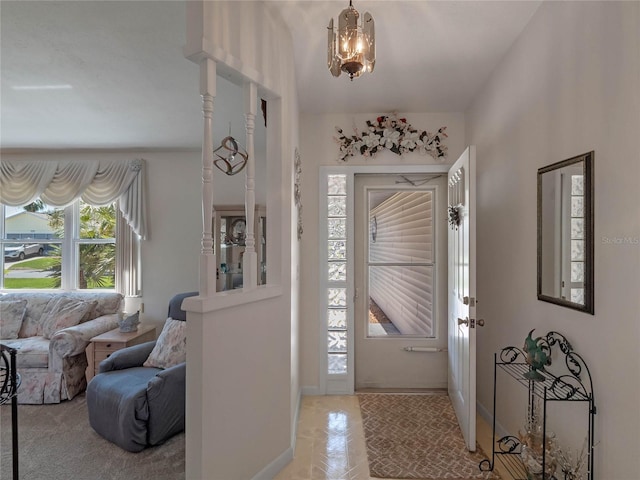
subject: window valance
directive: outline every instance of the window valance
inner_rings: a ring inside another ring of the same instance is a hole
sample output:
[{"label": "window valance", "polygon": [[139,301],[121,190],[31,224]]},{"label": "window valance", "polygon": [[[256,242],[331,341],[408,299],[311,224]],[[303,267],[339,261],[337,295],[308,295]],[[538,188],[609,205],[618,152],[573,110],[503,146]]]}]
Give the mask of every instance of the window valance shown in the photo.
[{"label": "window valance", "polygon": [[143,239],[147,239],[146,210],[144,171],[145,163],[142,158],[127,161],[0,161],[0,203],[10,206],[25,206],[39,198],[48,205],[59,207],[65,207],[80,198],[85,202],[94,206],[103,206],[119,200],[119,206],[125,219],[134,231]]}]

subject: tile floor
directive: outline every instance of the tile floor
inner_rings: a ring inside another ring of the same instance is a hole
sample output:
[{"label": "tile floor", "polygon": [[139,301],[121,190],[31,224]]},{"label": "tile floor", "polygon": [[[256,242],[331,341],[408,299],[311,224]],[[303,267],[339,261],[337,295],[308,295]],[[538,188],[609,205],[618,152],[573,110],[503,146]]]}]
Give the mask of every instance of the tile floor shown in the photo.
[{"label": "tile floor", "polygon": [[356,396],[305,396],[302,400],[299,415],[296,448],[293,461],[275,477],[275,480],[318,480],[323,479],[366,480],[370,479],[367,460],[364,434],[358,400]]},{"label": "tile floor", "polygon": [[[274,480],[370,480],[361,414],[357,397],[353,396],[307,396],[302,399],[299,415],[296,448],[293,461],[289,464],[276,476]],[[484,421],[478,420],[478,442],[486,452],[491,452],[491,432],[489,427]],[[509,478],[503,474],[502,478]]]}]

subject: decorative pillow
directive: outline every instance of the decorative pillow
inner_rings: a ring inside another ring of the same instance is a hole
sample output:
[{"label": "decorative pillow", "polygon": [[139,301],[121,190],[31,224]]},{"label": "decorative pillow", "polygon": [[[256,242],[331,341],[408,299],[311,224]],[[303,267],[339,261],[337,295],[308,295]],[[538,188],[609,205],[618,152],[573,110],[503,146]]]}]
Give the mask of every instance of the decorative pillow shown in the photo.
[{"label": "decorative pillow", "polygon": [[27,300],[23,299],[24,300],[0,300],[0,339],[18,339],[18,333],[22,325],[24,315],[26,310]]},{"label": "decorative pillow", "polygon": [[87,312],[95,306],[95,302],[87,302],[62,296],[58,296],[51,299],[43,313],[42,325],[43,335],[45,338],[49,339],[59,330],[73,326],[78,325]]},{"label": "decorative pillow", "polygon": [[152,351],[147,359],[142,365],[146,367],[153,367],[165,369],[176,365],[186,361],[186,322],[173,319],[169,317],[165,323],[162,331]]}]

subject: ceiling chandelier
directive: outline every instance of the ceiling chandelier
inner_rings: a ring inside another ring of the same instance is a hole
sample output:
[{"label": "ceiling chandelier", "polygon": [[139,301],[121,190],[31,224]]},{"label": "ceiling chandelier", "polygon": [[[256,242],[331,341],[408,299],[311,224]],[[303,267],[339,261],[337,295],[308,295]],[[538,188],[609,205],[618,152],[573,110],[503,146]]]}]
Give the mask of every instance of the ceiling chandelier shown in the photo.
[{"label": "ceiling chandelier", "polygon": [[328,28],[328,50],[327,65],[333,76],[338,77],[343,70],[352,80],[366,72],[373,72],[375,64],[375,22],[370,13],[364,12],[363,21],[359,22],[359,14],[350,1],[349,6],[341,12],[338,18],[338,29],[334,29],[334,19],[330,20]]}]

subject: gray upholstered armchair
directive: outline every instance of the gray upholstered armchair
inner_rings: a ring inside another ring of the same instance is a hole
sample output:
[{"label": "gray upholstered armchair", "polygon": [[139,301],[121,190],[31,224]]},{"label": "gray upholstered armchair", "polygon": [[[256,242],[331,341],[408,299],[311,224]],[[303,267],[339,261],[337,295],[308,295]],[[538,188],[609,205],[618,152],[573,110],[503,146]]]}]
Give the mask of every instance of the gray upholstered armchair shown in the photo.
[{"label": "gray upholstered armchair", "polygon": [[[185,420],[185,391],[186,363],[180,363],[162,368],[155,366],[144,366],[150,363],[163,365],[162,355],[173,354],[187,354],[176,350],[184,349],[184,341],[177,338],[185,333],[184,324],[187,315],[181,308],[182,300],[189,296],[198,295],[196,291],[174,296],[170,302],[168,319],[158,340],[122,349],[114,353],[100,364],[99,373],[92,379],[87,388],[87,402],[90,424],[95,431],[108,440],[128,451],[137,452],[149,446],[159,445],[172,436],[184,430]],[[152,355],[161,356],[160,361],[151,361]],[[167,339],[174,338],[173,347]],[[159,349],[154,347],[161,344],[166,346]],[[169,328],[171,325],[177,326],[178,330]]]}]

